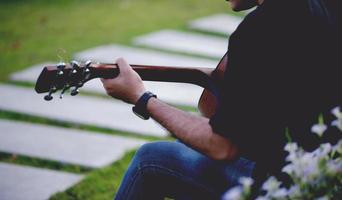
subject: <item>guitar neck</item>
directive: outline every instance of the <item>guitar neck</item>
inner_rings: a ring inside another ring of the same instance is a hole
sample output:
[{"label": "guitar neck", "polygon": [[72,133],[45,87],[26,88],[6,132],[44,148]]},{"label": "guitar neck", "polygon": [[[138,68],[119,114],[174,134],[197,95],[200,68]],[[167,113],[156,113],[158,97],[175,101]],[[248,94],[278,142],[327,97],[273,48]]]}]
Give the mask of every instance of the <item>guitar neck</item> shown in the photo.
[{"label": "guitar neck", "polygon": [[[131,65],[133,69],[138,73],[143,80],[148,81],[174,82],[183,83],[188,83],[197,85],[207,89],[211,87],[212,82],[211,78],[211,74],[214,70],[212,68],[188,67],[183,67],[161,66],[139,65]],[[115,78],[119,73],[119,67],[115,64],[93,64],[92,66],[94,71],[93,73],[95,77],[94,78],[100,77],[103,78]]]},{"label": "guitar neck", "polygon": [[[115,64],[92,64],[87,67],[74,68],[68,64],[62,69],[58,68],[58,66],[46,66],[38,77],[35,89],[37,93],[53,92],[61,89],[65,90],[71,87],[81,87],[88,81],[95,78],[116,78],[119,74],[119,67]],[[195,84],[211,91],[216,89],[212,76],[213,68],[194,68],[174,67],[142,65],[131,65],[134,70],[138,73],[143,80],[150,81],[173,82]]]}]

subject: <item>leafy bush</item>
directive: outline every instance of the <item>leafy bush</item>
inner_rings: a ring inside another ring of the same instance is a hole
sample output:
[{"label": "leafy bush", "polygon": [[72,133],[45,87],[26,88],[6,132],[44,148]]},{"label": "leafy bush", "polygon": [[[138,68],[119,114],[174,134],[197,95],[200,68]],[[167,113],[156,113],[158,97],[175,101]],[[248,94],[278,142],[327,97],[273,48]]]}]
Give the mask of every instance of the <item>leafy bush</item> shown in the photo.
[{"label": "leafy bush", "polygon": [[[255,200],[307,200],[311,199],[320,200],[329,200],[331,199],[342,200],[342,139],[334,145],[327,143],[321,144],[316,150],[309,152],[298,146],[297,143],[290,142],[283,148],[289,153],[285,160],[289,163],[282,168],[282,172],[287,173],[292,180],[293,184],[286,188],[282,183],[272,176],[265,181],[259,191],[260,195]],[[239,180],[241,185],[231,188],[223,197],[224,200],[243,200],[252,199],[252,191],[253,179],[244,177]],[[336,120],[331,123],[330,126],[336,126],[342,133],[342,113],[339,106],[331,111],[336,116]],[[320,123],[312,126],[311,131],[321,137],[326,131],[328,126],[321,121]]]}]

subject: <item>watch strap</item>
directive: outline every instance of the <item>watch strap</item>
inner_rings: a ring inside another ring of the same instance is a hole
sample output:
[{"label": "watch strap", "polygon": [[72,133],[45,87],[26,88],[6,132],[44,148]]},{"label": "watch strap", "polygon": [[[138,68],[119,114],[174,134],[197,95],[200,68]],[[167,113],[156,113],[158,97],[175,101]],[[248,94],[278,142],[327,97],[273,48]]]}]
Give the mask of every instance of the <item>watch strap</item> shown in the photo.
[{"label": "watch strap", "polygon": [[147,91],[141,96],[135,105],[132,109],[132,110],[136,115],[145,120],[148,120],[150,117],[149,113],[147,111],[147,104],[150,98],[154,97],[157,98],[157,96],[151,92]]}]

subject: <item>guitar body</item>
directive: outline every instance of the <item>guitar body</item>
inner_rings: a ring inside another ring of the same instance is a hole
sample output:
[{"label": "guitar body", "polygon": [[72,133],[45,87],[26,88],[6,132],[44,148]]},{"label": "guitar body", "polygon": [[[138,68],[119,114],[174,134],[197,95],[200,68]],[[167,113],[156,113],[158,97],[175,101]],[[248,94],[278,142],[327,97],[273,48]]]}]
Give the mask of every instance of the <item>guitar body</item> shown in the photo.
[{"label": "guitar body", "polygon": [[[198,104],[198,108],[201,113],[204,117],[211,118],[215,113],[217,107],[218,101],[218,97],[213,94],[214,93],[208,90],[209,89],[204,89],[204,90],[199,100]],[[219,93],[223,92],[221,90],[223,82],[224,76],[224,72],[225,74],[228,58],[226,53],[219,63],[216,68],[210,75],[212,80],[215,80],[217,87],[217,92]]]}]

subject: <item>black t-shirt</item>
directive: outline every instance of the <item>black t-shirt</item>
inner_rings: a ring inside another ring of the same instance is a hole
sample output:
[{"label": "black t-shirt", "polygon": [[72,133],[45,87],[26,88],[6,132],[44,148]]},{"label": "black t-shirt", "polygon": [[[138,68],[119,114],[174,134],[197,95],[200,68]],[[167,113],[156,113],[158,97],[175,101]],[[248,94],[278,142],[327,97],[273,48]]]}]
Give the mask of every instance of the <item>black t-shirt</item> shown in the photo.
[{"label": "black t-shirt", "polygon": [[[326,122],[330,121],[332,117],[330,110],[335,107],[342,104],[341,63],[337,58],[341,51],[335,50],[336,47],[341,47],[335,33],[329,27],[312,17],[308,7],[307,0],[298,0],[292,3],[278,0],[266,0],[263,4],[247,16],[231,36],[229,42],[228,63],[224,78],[224,90],[220,97],[219,102],[215,115],[209,120],[214,131],[230,139],[239,146],[240,155],[256,162],[258,168],[274,174],[278,173],[283,165],[285,154],[283,148],[287,141],[285,134],[287,128],[292,139],[309,150],[317,146],[320,141],[317,136],[310,132],[311,126],[318,122],[318,116],[323,112]],[[335,129],[328,137],[336,142],[336,137],[341,137]]]}]

